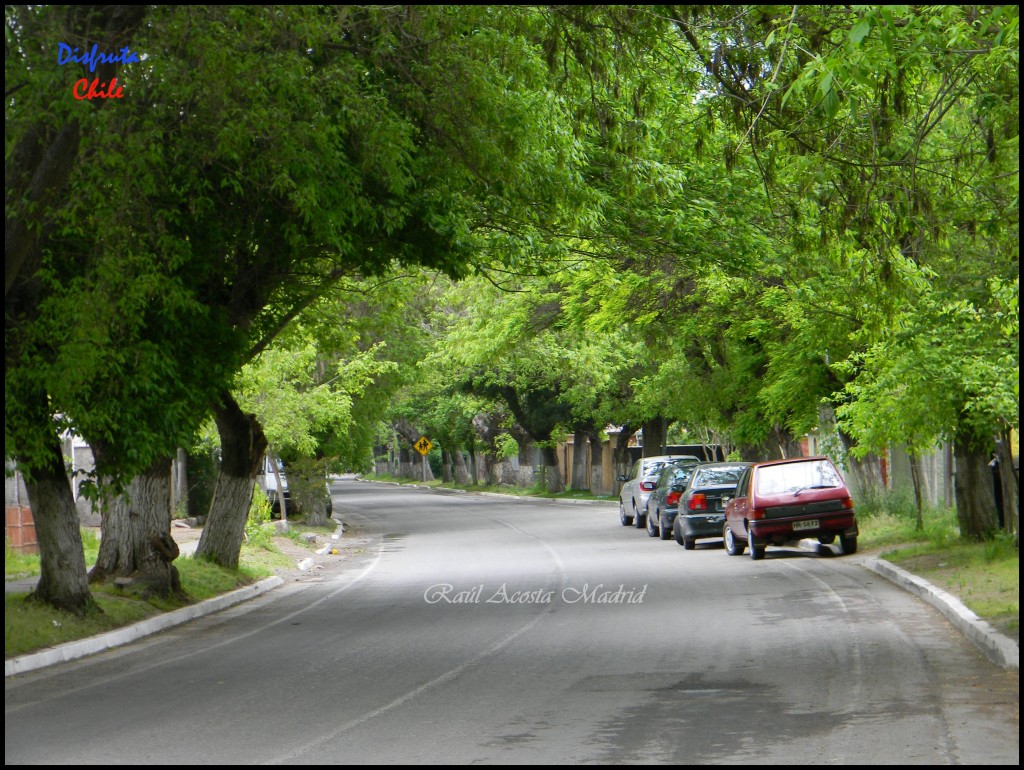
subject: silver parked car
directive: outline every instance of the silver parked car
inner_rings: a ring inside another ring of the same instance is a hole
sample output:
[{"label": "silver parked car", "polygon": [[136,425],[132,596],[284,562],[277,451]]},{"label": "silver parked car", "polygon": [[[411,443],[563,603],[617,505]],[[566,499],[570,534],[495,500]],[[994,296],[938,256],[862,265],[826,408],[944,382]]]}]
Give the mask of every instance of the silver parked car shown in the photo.
[{"label": "silver parked car", "polygon": [[624,527],[635,523],[635,527],[642,529],[646,526],[646,510],[648,497],[655,488],[657,476],[666,465],[682,462],[699,463],[701,459],[692,455],[662,455],[641,458],[636,461],[627,475],[621,475],[617,478],[622,484],[619,495],[619,504],[620,522]]}]

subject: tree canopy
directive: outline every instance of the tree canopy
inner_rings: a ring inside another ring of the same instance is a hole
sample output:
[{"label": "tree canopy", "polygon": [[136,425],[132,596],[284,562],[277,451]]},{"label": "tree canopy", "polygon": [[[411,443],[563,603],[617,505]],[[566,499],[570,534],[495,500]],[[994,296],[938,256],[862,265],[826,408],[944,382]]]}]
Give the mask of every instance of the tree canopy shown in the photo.
[{"label": "tree canopy", "polygon": [[[223,430],[240,430],[245,416],[231,392],[259,414],[248,443],[304,446],[332,435],[353,457],[364,450],[383,401],[394,399],[393,414],[433,422],[435,431],[466,437],[476,409],[543,442],[554,430],[666,420],[713,432],[753,455],[808,431],[823,408],[834,411],[855,452],[877,451],[897,439],[917,450],[945,437],[980,462],[998,431],[1018,427],[1018,9],[1009,6],[448,6],[6,6],[6,446],[29,476],[58,476],[57,435],[72,428],[94,445],[101,476],[120,487],[183,443],[212,412]],[[308,365],[312,361],[362,372],[360,384],[332,392],[328,408]],[[315,346],[302,330],[331,306],[351,341]],[[330,302],[339,287],[372,278],[407,302],[369,295],[364,305]],[[58,62],[59,44],[122,53],[94,67],[87,61]],[[123,87],[115,98],[77,99],[76,82],[96,76]],[[410,268],[447,279],[400,288],[395,276]],[[981,537],[990,524],[974,514],[960,519],[963,530]],[[297,388],[254,387],[289,370]],[[311,417],[304,429],[274,419],[282,411]],[[243,479],[252,458],[223,466]]]}]

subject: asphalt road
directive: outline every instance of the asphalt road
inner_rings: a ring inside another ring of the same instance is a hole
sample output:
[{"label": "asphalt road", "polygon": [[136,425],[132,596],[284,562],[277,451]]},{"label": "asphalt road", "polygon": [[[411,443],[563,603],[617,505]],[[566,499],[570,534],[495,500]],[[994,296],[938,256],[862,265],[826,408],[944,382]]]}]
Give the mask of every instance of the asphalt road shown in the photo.
[{"label": "asphalt road", "polygon": [[728,556],[712,541],[691,552],[619,524],[614,506],[574,506],[491,497],[445,495],[349,480],[334,485],[334,505],[350,527],[340,556],[326,569],[238,607],[89,658],[5,679],[5,762],[9,764],[275,764],[635,764],[1017,764],[1019,756],[1019,676],[992,665],[932,608],[860,566],[856,558],[798,549],[769,548],[764,561]]}]

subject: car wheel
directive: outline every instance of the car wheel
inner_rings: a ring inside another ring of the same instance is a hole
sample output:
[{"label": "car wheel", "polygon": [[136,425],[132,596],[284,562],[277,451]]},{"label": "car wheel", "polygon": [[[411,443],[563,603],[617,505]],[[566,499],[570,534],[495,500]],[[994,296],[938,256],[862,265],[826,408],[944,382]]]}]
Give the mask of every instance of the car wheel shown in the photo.
[{"label": "car wheel", "polygon": [[685,550],[695,550],[695,539],[691,538],[686,538],[683,543]]},{"label": "car wheel", "polygon": [[623,505],[620,500],[619,506],[620,522],[623,526],[628,526],[632,525],[633,521],[633,516],[627,516]]},{"label": "car wheel", "polygon": [[684,538],[681,532],[680,526],[677,519],[673,526],[672,534],[675,540],[678,545],[683,546],[685,542]]},{"label": "car wheel", "polygon": [[839,539],[842,552],[843,555],[851,555],[857,552],[857,537],[855,536],[847,537],[840,535]]},{"label": "car wheel", "polygon": [[820,544],[825,545],[829,545],[835,542],[835,534],[830,535],[820,536],[817,539]]},{"label": "car wheel", "polygon": [[668,540],[672,535],[671,530],[667,528],[662,524],[660,522],[660,516],[659,518],[659,534],[661,540]]},{"label": "car wheel", "polygon": [[646,527],[647,533],[650,537],[654,537],[658,535],[658,526],[655,522],[654,517],[649,514],[645,516],[646,522]]},{"label": "car wheel", "polygon": [[764,558],[765,552],[765,545],[759,544],[752,532],[748,532],[748,543],[750,550],[750,556],[752,560],[759,560]]},{"label": "car wheel", "polygon": [[646,526],[646,515],[641,515],[639,511],[636,507],[634,501],[633,508],[633,512],[635,520],[635,524],[636,528],[641,529]]},{"label": "car wheel", "polygon": [[724,544],[726,552],[732,556],[742,555],[745,547],[743,543],[736,540],[731,528],[725,524],[723,534]]}]

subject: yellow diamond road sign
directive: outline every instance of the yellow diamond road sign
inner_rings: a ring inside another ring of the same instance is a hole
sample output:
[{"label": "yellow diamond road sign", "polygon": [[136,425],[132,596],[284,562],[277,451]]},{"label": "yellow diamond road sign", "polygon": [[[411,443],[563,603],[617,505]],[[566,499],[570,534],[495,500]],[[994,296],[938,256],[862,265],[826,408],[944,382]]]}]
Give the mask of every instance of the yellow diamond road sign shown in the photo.
[{"label": "yellow diamond road sign", "polygon": [[414,444],[414,448],[424,457],[429,453],[433,446],[432,442],[425,436],[421,436],[421,438]]}]

